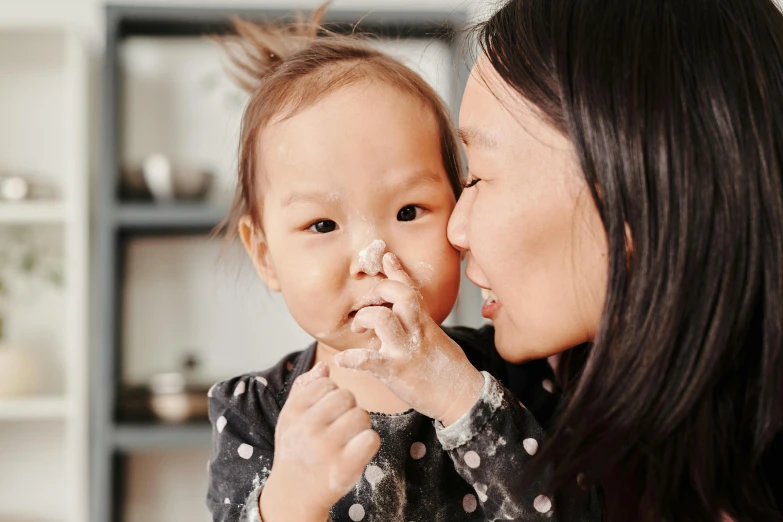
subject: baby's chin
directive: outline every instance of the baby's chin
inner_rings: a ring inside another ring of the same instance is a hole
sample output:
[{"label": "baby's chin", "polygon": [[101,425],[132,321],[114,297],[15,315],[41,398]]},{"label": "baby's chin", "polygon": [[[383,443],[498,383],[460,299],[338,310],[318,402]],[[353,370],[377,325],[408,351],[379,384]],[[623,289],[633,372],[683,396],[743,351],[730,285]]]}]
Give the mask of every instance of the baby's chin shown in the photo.
[{"label": "baby's chin", "polygon": [[376,349],[380,347],[380,343],[373,331],[369,331],[359,334],[352,332],[349,324],[346,328],[342,328],[336,331],[326,333],[310,334],[320,343],[323,348],[336,353],[351,349],[362,348],[374,348]]}]

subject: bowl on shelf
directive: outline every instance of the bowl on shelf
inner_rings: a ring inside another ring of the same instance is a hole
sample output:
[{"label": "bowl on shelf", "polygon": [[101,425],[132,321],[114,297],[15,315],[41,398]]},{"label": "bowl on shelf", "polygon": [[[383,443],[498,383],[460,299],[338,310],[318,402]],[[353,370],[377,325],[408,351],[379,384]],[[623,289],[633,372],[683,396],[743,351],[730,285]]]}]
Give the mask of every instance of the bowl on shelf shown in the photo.
[{"label": "bowl on shelf", "polygon": [[37,200],[54,201],[60,198],[59,190],[49,181],[34,173],[24,172],[20,172],[0,171],[0,202],[20,202],[30,200]]},{"label": "bowl on shelf", "polygon": [[181,423],[208,418],[208,404],[207,391],[201,387],[187,385],[185,375],[175,372],[170,373],[162,373],[154,375],[150,381],[150,409],[158,420],[168,423]]},{"label": "bowl on shelf", "polygon": [[212,189],[215,176],[210,169],[188,168],[174,166],[169,158],[162,154],[154,154],[147,157],[140,166],[125,168],[122,173],[121,198],[127,200],[152,200],[158,202],[191,201],[203,201],[208,197]]}]

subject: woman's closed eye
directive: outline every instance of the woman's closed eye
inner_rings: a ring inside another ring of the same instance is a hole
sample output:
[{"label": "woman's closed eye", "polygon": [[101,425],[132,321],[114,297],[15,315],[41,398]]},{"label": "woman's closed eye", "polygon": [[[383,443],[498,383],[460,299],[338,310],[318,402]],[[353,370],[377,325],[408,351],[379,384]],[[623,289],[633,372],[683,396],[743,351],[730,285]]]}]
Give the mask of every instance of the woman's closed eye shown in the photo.
[{"label": "woman's closed eye", "polygon": [[333,220],[319,220],[312,223],[308,228],[308,230],[321,234],[325,234],[333,231],[337,229],[337,224]]},{"label": "woman's closed eye", "polygon": [[397,220],[403,222],[412,221],[416,219],[421,216],[425,209],[417,205],[406,205],[399,210],[397,216]]},{"label": "woman's closed eye", "polygon": [[463,189],[467,189],[473,187],[481,181],[481,179],[473,176],[471,176],[471,177],[467,182],[463,184]]}]

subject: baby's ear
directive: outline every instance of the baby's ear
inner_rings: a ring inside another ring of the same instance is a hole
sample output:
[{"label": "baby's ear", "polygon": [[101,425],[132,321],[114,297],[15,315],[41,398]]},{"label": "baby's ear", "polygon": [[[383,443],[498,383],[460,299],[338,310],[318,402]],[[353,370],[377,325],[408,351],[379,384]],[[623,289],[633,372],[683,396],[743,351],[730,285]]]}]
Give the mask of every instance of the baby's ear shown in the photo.
[{"label": "baby's ear", "polygon": [[250,216],[246,215],[239,220],[238,231],[245,248],[252,260],[257,272],[266,285],[271,291],[280,292],[281,288],[269,253],[268,244],[263,233],[253,222]]}]

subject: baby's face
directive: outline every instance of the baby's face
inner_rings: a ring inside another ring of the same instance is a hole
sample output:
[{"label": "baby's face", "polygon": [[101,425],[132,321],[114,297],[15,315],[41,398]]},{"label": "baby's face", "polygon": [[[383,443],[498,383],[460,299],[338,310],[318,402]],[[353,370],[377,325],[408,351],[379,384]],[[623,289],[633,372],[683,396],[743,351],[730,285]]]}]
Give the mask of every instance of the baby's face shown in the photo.
[{"label": "baby's face", "polygon": [[280,290],[294,318],[308,333],[337,350],[366,346],[372,333],[357,335],[349,330],[357,309],[368,304],[362,300],[385,275],[372,267],[381,260],[378,251],[379,239],[397,256],[416,282],[430,315],[439,323],[450,313],[459,291],[460,255],[448,242],[446,234],[448,220],[456,201],[443,166],[438,128],[434,115],[414,99],[382,84],[364,83],[343,88],[291,118],[268,126],[260,138],[263,173],[259,173],[263,202],[263,231],[267,246],[266,255],[254,254],[258,263],[269,265],[264,279],[273,290]]}]

